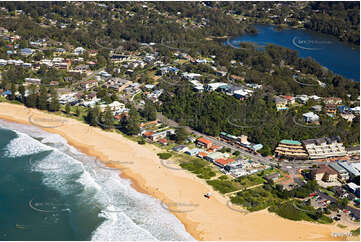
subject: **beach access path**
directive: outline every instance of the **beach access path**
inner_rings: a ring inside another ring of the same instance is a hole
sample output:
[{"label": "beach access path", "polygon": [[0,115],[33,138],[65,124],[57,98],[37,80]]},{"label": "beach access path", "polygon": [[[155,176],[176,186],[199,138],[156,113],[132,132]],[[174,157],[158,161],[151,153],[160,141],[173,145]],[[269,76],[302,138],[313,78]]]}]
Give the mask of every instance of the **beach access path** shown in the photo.
[{"label": "beach access path", "polygon": [[[114,161],[131,162],[128,167],[120,166],[115,168],[128,168],[121,171],[121,177],[130,179],[135,189],[158,199],[161,204],[175,205],[175,207],[165,206],[172,213],[184,224],[187,231],[198,240],[282,240],[286,241],[293,240],[341,240],[334,237],[331,233],[346,233],[355,228],[342,228],[332,225],[317,224],[303,221],[293,221],[282,218],[265,210],[244,214],[231,209],[227,206],[228,198],[215,191],[205,181],[198,178],[193,174],[187,171],[170,169],[162,165],[156,154],[163,151],[151,144],[141,145],[115,132],[107,132],[80,122],[74,119],[60,117],[34,109],[29,109],[21,105],[5,103],[0,103],[0,119],[26,124],[30,124],[29,119],[30,115],[36,121],[62,119],[58,128],[41,128],[48,132],[59,134],[67,140],[69,144],[88,155],[97,157],[104,162]],[[202,195],[212,192],[212,197],[208,200]]]}]

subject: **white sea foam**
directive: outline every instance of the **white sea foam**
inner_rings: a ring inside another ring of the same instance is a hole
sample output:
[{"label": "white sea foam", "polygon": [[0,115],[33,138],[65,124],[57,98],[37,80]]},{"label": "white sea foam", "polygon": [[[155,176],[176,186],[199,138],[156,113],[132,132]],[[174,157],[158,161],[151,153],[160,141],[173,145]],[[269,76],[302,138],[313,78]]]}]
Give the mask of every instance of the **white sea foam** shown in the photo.
[{"label": "white sea foam", "polygon": [[12,139],[5,149],[6,150],[5,155],[5,156],[15,158],[13,157],[17,157],[29,155],[37,153],[44,151],[51,150],[49,147],[39,145],[37,141],[28,136],[24,134],[20,133],[17,132],[18,137],[14,139]]},{"label": "white sea foam", "polygon": [[[14,139],[8,146],[9,153],[8,155],[13,157],[17,156],[30,155],[47,150],[51,151],[47,156],[33,163],[31,169],[43,174],[43,183],[52,188],[56,189],[65,196],[78,199],[80,204],[86,204],[89,210],[96,209],[100,210],[99,217],[106,218],[93,232],[90,236],[90,240],[103,240],[107,241],[122,240],[194,240],[190,234],[186,232],[182,223],[173,215],[160,206],[160,201],[145,194],[139,193],[132,188],[130,180],[119,178],[119,171],[104,169],[94,163],[94,157],[88,157],[77,150],[73,147],[68,145],[64,139],[58,135],[49,134],[37,128],[19,125],[14,125],[10,123],[4,125],[2,120],[0,126],[14,130],[16,130],[19,137]],[[30,135],[38,140],[32,139]]]}]

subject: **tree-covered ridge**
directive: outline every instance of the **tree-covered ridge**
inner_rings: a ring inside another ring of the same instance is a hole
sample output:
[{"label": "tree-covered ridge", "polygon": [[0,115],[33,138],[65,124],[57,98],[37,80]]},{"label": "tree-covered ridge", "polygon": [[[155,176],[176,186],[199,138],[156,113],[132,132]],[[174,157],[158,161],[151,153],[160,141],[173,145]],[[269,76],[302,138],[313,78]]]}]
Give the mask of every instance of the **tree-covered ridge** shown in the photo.
[{"label": "tree-covered ridge", "polygon": [[[1,2],[0,6],[5,8],[9,12],[12,17],[2,17],[3,26],[8,26],[9,31],[15,30],[26,39],[35,39],[45,37],[54,39],[58,41],[68,41],[73,44],[77,43],[90,48],[96,46],[94,34],[103,35],[118,39],[133,40],[140,42],[184,41],[197,40],[209,36],[239,35],[244,33],[245,26],[237,22],[229,16],[223,14],[221,10],[204,8],[198,3],[190,3],[152,2],[148,3],[149,7],[142,7],[142,3],[138,2],[107,2],[101,3],[105,6],[98,7],[96,2],[43,2],[40,4],[32,2]],[[56,20],[58,25],[63,24],[67,24],[67,28],[59,29],[49,24],[49,20]],[[207,28],[202,28],[197,25],[203,18],[207,18]],[[15,14],[15,10],[22,10],[24,14],[19,17]],[[185,24],[181,20],[183,16],[190,16]],[[182,11],[182,16],[176,13]],[[81,21],[87,22],[79,25]],[[177,12],[172,11],[176,8]]]},{"label": "tree-covered ridge", "polygon": [[236,16],[241,16],[247,18],[241,22],[254,23],[269,23],[281,26],[302,27],[319,32],[332,35],[343,41],[347,41],[356,45],[360,45],[360,3],[357,1],[314,1],[310,2],[302,1],[298,1],[280,2],[274,1],[252,2],[213,2],[209,3],[210,6],[220,8]]},{"label": "tree-covered ridge", "polygon": [[360,2],[356,1],[352,1],[348,2],[345,1],[341,2],[311,2],[310,7],[313,12],[309,21],[305,25],[306,28],[319,32],[333,35],[337,37],[343,41],[347,41],[359,45],[360,43]]},{"label": "tree-covered ridge", "polygon": [[359,143],[359,118],[357,117],[352,124],[343,119],[335,121],[324,113],[320,114],[322,118],[322,124],[316,128],[303,127],[297,124],[294,120],[295,117],[302,117],[302,111],[307,110],[312,104],[311,102],[305,107],[284,112],[277,112],[271,95],[262,91],[253,95],[250,99],[245,102],[241,102],[232,97],[213,92],[211,93],[196,93],[188,86],[173,89],[168,86],[168,91],[161,98],[162,103],[161,111],[168,117],[177,121],[182,124],[191,126],[198,131],[204,133],[217,137],[222,130],[237,136],[242,135],[247,135],[252,142],[261,143],[264,147],[261,152],[268,155],[273,151],[280,140],[285,139],[303,140],[308,139],[329,136],[340,136],[347,147]]}]

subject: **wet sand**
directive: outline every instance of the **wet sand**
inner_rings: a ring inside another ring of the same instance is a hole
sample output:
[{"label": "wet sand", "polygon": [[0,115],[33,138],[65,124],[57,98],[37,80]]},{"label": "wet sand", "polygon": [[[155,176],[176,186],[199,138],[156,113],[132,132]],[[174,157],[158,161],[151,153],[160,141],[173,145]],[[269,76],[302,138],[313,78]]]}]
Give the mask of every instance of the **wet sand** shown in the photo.
[{"label": "wet sand", "polygon": [[[91,127],[76,120],[42,112],[35,109],[29,109],[21,105],[5,103],[0,103],[0,118],[6,120],[19,123],[36,125],[46,131],[63,136],[70,144],[86,154],[98,157],[102,162],[117,161],[122,162],[122,165],[114,165],[122,169],[122,177],[130,179],[134,188],[139,191],[150,195],[160,200],[169,210],[184,224],[187,231],[198,240],[324,240],[345,240],[344,237],[333,237],[331,233],[345,233],[357,227],[342,229],[333,224],[327,225],[287,220],[265,210],[246,214],[230,209],[227,205],[227,198],[216,192],[204,181],[187,171],[175,169],[170,169],[163,165],[156,154],[162,150],[149,144],[140,145],[114,132],[107,132],[95,127]],[[208,192],[212,193],[211,199],[206,199],[203,195]],[[359,236],[351,238],[358,241]]]}]

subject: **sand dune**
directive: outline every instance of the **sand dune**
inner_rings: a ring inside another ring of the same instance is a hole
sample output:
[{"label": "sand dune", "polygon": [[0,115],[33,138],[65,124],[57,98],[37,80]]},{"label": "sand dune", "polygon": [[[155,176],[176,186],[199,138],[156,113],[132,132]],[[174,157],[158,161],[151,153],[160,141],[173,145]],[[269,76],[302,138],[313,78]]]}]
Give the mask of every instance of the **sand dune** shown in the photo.
[{"label": "sand dune", "polygon": [[[31,123],[42,126],[42,130],[62,135],[69,143],[88,155],[96,156],[103,161],[122,161],[122,176],[131,179],[135,189],[157,198],[184,224],[188,232],[192,234],[197,240],[342,240],[346,238],[335,238],[331,236],[331,232],[347,232],[353,228],[342,229],[334,225],[323,225],[306,222],[298,222],[284,219],[265,210],[246,214],[230,209],[227,205],[227,199],[216,192],[202,180],[187,171],[170,169],[161,164],[156,154],[160,149],[150,145],[139,145],[114,132],[106,132],[98,128],[92,127],[72,119],[65,119],[58,116],[47,114],[34,109],[28,109],[20,105],[0,103],[0,118],[25,124]],[[213,197],[208,200],[202,196],[211,190]]]}]

